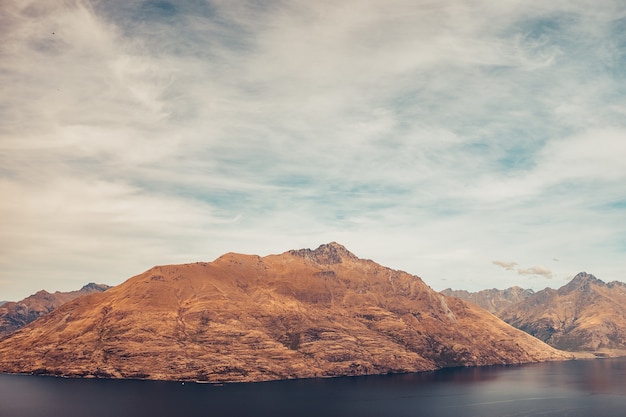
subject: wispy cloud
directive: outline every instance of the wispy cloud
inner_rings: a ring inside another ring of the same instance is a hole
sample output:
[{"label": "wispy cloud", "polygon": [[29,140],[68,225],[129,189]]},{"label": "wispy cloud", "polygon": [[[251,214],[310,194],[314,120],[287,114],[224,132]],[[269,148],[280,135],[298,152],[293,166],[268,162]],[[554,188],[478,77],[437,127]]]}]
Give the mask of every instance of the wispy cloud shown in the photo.
[{"label": "wispy cloud", "polygon": [[513,270],[517,264],[518,263],[513,262],[497,261],[492,261],[492,263],[505,269],[506,270]]},{"label": "wispy cloud", "polygon": [[543,256],[560,258],[554,277],[588,270],[611,279],[623,276],[624,210],[626,166],[622,162],[626,132],[624,76],[626,37],[622,29],[626,11],[618,0],[592,4],[584,1],[442,2],[419,1],[363,2],[310,2],[58,0],[46,2],[7,0],[0,7],[0,193],[0,214],[7,226],[0,228],[0,276],[0,293],[26,295],[44,286],[51,290],[78,288],[86,279],[115,283],[154,264],[208,259],[232,250],[262,254],[340,240],[358,254],[423,276],[432,286],[446,279],[471,290],[491,286],[502,277],[485,264],[514,255],[519,264],[548,263]]},{"label": "wispy cloud", "polygon": [[539,266],[524,268],[526,267],[518,267],[517,268],[518,264],[514,262],[496,261],[492,261],[492,264],[499,266],[503,268],[508,271],[517,271],[519,275],[523,275],[542,276],[546,278],[552,278],[552,271],[548,268],[544,266]]},{"label": "wispy cloud", "polygon": [[534,266],[536,267],[524,268],[519,268],[517,272],[521,275],[534,275],[543,276],[547,278],[552,278],[552,271],[546,267],[542,266]]}]

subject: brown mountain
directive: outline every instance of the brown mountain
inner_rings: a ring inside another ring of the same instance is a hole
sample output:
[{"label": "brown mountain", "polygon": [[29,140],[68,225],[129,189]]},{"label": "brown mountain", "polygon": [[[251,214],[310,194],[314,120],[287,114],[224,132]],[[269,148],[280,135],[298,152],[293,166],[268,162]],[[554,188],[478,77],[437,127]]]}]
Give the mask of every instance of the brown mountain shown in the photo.
[{"label": "brown mountain", "polygon": [[373,374],[430,370],[443,367],[514,363],[567,359],[567,355],[510,326],[478,307],[435,292],[418,277],[380,266],[372,261],[360,259],[338,244],[330,243],[314,250],[306,249],[263,257],[229,253],[212,262],[155,267],[105,292],[90,295],[71,301],[0,342],[0,372],[19,372],[101,377],[221,381],[255,381],[291,378]]},{"label": "brown mountain", "polygon": [[61,305],[78,297],[95,292],[101,292],[111,288],[107,285],[90,283],[82,287],[80,290],[68,292],[58,292],[52,293],[42,290],[18,302],[5,302],[0,305],[0,340],[42,316],[47,314]]},{"label": "brown mountain", "polygon": [[626,350],[626,284],[615,281],[608,284],[585,272],[581,272],[566,285],[556,290],[547,288],[534,294],[523,301],[502,311],[499,316],[510,324],[560,349],[572,351],[600,351],[606,349]]},{"label": "brown mountain", "polygon": [[521,301],[534,294],[533,289],[525,289],[515,286],[504,290],[492,289],[483,290],[476,292],[469,292],[465,290],[452,290],[451,287],[440,292],[444,295],[459,298],[473,303],[496,315],[503,310]]}]

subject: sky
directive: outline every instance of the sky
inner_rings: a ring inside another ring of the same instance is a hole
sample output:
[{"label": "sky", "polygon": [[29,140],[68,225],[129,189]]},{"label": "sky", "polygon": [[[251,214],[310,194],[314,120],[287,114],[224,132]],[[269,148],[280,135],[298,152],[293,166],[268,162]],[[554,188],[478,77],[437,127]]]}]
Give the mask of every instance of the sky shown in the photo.
[{"label": "sky", "polygon": [[0,300],[18,300],[41,289],[71,291],[91,281],[115,285],[156,265],[211,261],[227,252],[268,255],[337,241],[358,256],[420,276],[433,289],[558,288],[583,270],[605,281],[626,280],[626,4],[621,0],[511,0],[249,1],[227,0],[2,0],[0,12]]}]

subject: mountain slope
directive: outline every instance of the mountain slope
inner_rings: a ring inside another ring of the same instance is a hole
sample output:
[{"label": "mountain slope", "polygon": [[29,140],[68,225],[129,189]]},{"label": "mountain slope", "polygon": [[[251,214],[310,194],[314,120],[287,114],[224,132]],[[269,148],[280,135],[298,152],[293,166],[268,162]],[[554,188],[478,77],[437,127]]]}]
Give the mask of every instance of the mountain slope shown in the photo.
[{"label": "mountain slope", "polygon": [[33,321],[57,308],[61,305],[78,297],[95,292],[101,292],[111,288],[107,285],[90,283],[82,287],[80,290],[68,292],[58,292],[52,293],[42,290],[18,302],[6,302],[0,305],[0,340]]},{"label": "mountain slope", "polygon": [[276,379],[421,371],[450,366],[498,364],[564,359],[567,355],[508,325],[476,306],[436,293],[417,277],[358,258],[339,244],[331,243],[312,250],[306,249],[262,257],[229,253],[212,262],[155,267],[105,292],[82,297],[64,305],[0,343],[0,372],[27,372],[79,376],[220,381],[255,381]]},{"label": "mountain slope", "polygon": [[504,290],[492,289],[483,290],[476,292],[469,292],[465,290],[452,290],[451,287],[440,292],[444,295],[459,298],[473,303],[496,315],[501,311],[525,299],[535,293],[532,289],[525,289],[515,286]]},{"label": "mountain slope", "polygon": [[572,351],[596,351],[604,349],[626,349],[626,284],[615,281],[608,284],[582,271],[567,284],[557,290],[547,289],[538,292],[521,302],[502,311],[499,316],[508,323],[531,334],[557,348]]}]

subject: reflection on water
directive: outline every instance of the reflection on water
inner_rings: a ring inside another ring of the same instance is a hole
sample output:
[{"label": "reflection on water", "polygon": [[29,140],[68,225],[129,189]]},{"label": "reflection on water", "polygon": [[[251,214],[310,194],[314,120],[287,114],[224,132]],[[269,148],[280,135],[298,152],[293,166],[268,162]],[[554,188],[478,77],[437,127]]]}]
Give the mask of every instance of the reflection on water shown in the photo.
[{"label": "reflection on water", "polygon": [[203,384],[145,381],[89,380],[28,376],[0,375],[0,415],[17,417],[54,416],[199,416],[401,416],[479,416],[486,417],[519,416],[582,416],[587,417],[624,416],[626,408],[626,359],[599,359],[518,366],[448,369],[429,373],[309,380],[303,380],[217,386]]}]

